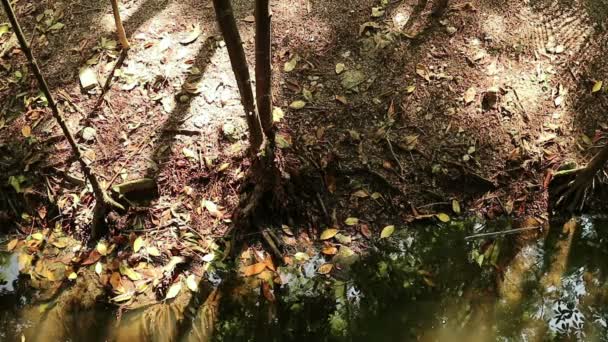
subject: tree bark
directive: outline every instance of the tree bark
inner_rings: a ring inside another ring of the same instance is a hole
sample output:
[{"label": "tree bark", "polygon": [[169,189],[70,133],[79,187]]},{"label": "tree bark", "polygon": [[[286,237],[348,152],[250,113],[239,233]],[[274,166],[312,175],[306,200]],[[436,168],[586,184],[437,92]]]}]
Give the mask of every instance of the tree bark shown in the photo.
[{"label": "tree bark", "polygon": [[217,21],[224,38],[241,97],[241,102],[244,108],[246,116],[249,132],[249,138],[251,150],[255,153],[259,150],[263,140],[263,135],[259,118],[255,106],[249,71],[247,62],[240,35],[236,23],[230,0],[213,0]]},{"label": "tree bark", "polygon": [[258,111],[262,127],[269,140],[274,141],[272,109],[272,101],[271,84],[272,80],[271,59],[271,17],[269,9],[269,0],[256,0],[255,5],[255,23],[256,27],[255,42],[255,56],[256,98]]},{"label": "tree bark", "polygon": [[98,180],[84,160],[78,146],[63,117],[59,110],[46,81],[39,68],[35,58],[30,48],[13,10],[10,0],[1,0],[3,6],[19,42],[21,50],[23,51],[37,80],[42,91],[46,97],[53,116],[59,125],[73,152],[82,169],[84,175],[91,184],[96,201],[91,234],[94,240],[105,234],[105,218],[108,208],[108,203],[112,202],[103,190]]},{"label": "tree bark", "polygon": [[118,6],[118,0],[110,0],[112,7],[115,22],[117,33],[117,35],[121,44],[123,50],[127,50],[130,49],[130,45],[126,36],[126,35],[122,22]]}]

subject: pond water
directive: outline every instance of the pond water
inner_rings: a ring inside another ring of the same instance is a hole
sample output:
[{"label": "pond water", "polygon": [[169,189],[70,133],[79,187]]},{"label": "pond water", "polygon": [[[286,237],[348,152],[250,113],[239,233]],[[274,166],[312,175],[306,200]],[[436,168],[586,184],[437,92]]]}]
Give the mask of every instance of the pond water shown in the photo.
[{"label": "pond water", "polygon": [[467,241],[464,237],[483,231],[510,229],[508,221],[484,222],[472,221],[422,226],[397,231],[388,239],[375,241],[364,256],[346,255],[329,276],[318,274],[318,268],[327,261],[321,254],[295,265],[276,268],[281,282],[270,295],[259,283],[232,276],[235,272],[223,270],[210,271],[198,293],[180,295],[174,300],[121,313],[96,299],[103,291],[89,285],[85,276],[73,286],[67,286],[50,298],[35,300],[24,276],[18,278],[19,256],[6,253],[0,254],[0,341],[196,341],[207,340],[230,341],[288,341],[292,340],[335,341],[528,341],[564,340],[608,341],[608,286],[606,279],[608,248],[607,234],[608,218],[583,216],[574,223],[555,222],[546,233],[525,233],[531,237],[524,239],[508,236]]}]

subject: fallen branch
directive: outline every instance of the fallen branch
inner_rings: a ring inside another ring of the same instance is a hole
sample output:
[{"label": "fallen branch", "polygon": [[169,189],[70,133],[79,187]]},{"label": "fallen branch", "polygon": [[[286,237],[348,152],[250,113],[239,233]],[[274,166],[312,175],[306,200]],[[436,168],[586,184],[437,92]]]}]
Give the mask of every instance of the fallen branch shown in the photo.
[{"label": "fallen branch", "polygon": [[111,199],[102,188],[97,178],[84,160],[80,151],[79,147],[60,112],[43,75],[30,48],[12,7],[10,0],[1,0],[5,11],[13,28],[21,49],[24,53],[37,80],[39,85],[47,100],[53,116],[60,127],[82,169],[83,173],[90,184],[91,184],[96,202],[94,210],[91,234],[93,239],[97,239],[105,233],[107,228],[105,222],[106,215],[110,207],[114,206],[123,207]]},{"label": "fallen branch", "polygon": [[542,228],[542,226],[538,226],[536,227],[529,227],[519,228],[507,230],[496,232],[492,232],[476,234],[465,237],[465,241],[468,241],[476,239],[481,238],[495,237],[508,235],[517,233],[525,231],[536,230]]}]

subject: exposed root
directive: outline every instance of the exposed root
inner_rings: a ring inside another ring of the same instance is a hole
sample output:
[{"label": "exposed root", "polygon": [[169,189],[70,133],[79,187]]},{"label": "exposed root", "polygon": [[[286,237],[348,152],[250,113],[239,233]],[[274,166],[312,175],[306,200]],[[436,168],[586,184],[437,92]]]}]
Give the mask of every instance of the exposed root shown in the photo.
[{"label": "exposed root", "polygon": [[563,171],[555,175],[556,178],[569,177],[574,177],[574,179],[569,181],[566,183],[558,186],[555,190],[556,197],[557,199],[555,203],[556,206],[565,208],[571,212],[580,211],[583,209],[589,193],[594,187],[596,170],[588,167]]}]

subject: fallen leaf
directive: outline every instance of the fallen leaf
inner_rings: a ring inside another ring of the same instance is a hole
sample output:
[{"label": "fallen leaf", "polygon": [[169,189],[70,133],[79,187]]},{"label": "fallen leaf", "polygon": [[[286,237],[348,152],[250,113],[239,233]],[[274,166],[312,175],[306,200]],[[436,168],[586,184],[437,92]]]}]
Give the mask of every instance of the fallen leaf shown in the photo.
[{"label": "fallen leaf", "polygon": [[442,222],[449,222],[450,220],[450,216],[444,213],[440,213],[435,216]]},{"label": "fallen leaf", "polygon": [[77,279],[77,274],[75,272],[71,272],[68,276],[69,281],[70,280],[73,280]]},{"label": "fallen leaf", "polygon": [[91,251],[87,257],[81,264],[81,265],[86,266],[91,265],[95,263],[101,259],[101,255],[96,249],[92,251]]},{"label": "fallen leaf", "polygon": [[364,224],[363,223],[360,227],[360,231],[362,235],[368,239],[370,239],[372,235],[372,234],[371,230],[370,230],[368,225]]},{"label": "fallen leaf", "polygon": [[242,272],[246,277],[256,275],[260,273],[266,269],[266,264],[262,262],[260,262],[255,264],[243,267]]},{"label": "fallen leaf", "polygon": [[319,267],[317,272],[320,274],[329,274],[333,268],[333,264],[327,263],[325,264],[324,264]]},{"label": "fallen leaf", "polygon": [[464,100],[465,104],[469,104],[474,101],[475,97],[476,97],[477,91],[475,87],[471,87],[467,89],[464,94]]},{"label": "fallen leaf", "polygon": [[297,101],[293,101],[289,106],[291,108],[297,110],[304,108],[306,106],[306,102],[301,100],[295,100]]},{"label": "fallen leaf", "polygon": [[371,16],[375,18],[376,18],[380,17],[384,15],[385,11],[382,7],[372,7],[372,12]]},{"label": "fallen leaf", "polygon": [[244,22],[250,23],[254,23],[255,21],[255,17],[252,15],[250,15],[244,18],[243,19]]},{"label": "fallen leaf", "polygon": [[412,86],[408,86],[406,89],[406,93],[409,94],[413,93],[416,89],[416,86],[410,85]]},{"label": "fallen leaf", "polygon": [[14,250],[17,245],[19,241],[18,239],[12,239],[7,245],[7,251],[10,252]]},{"label": "fallen leaf", "polygon": [[381,240],[383,238],[387,238],[389,237],[394,233],[395,227],[394,225],[388,225],[382,229],[380,236]]},{"label": "fallen leaf", "polygon": [[593,93],[596,93],[601,90],[602,90],[602,85],[605,83],[602,81],[595,81],[595,84],[593,84],[593,89],[591,89],[592,94]]},{"label": "fallen leaf", "polygon": [[190,44],[197,40],[201,33],[201,30],[199,25],[195,25],[192,30],[183,36],[180,40],[180,44],[185,45]]},{"label": "fallen leaf", "polygon": [[420,63],[416,65],[416,74],[428,81],[430,81],[430,72],[428,68],[423,64]]},{"label": "fallen leaf", "polygon": [[86,91],[88,91],[96,87],[98,84],[97,76],[96,75],[92,68],[88,67],[84,67],[80,69],[79,74],[80,81],[82,88]]},{"label": "fallen leaf", "polygon": [[220,219],[223,217],[223,213],[219,210],[218,206],[213,202],[208,200],[203,200],[203,207],[214,217]]},{"label": "fallen leaf", "polygon": [[127,276],[130,280],[134,281],[141,280],[142,276],[131,268],[125,265],[126,264],[121,264],[119,267],[119,271],[122,275]]},{"label": "fallen leaf", "polygon": [[267,282],[263,282],[262,285],[262,292],[264,296],[269,302],[273,302],[275,301],[275,297],[272,289],[271,288],[269,283]]},{"label": "fallen leaf", "polygon": [[352,196],[360,198],[364,198],[369,197],[369,194],[364,190],[359,190],[352,194]]},{"label": "fallen leaf", "polygon": [[102,273],[103,267],[102,263],[101,262],[97,262],[95,266],[95,273],[99,275]]},{"label": "fallen leaf", "polygon": [[452,210],[458,215],[460,215],[461,211],[460,203],[455,199],[453,199],[452,202]]},{"label": "fallen leaf", "polygon": [[322,249],[322,253],[328,255],[335,255],[337,252],[338,251],[336,247],[334,246],[327,246]]},{"label": "fallen leaf", "polygon": [[347,225],[349,226],[353,226],[359,223],[359,219],[354,217],[349,217],[343,222]]},{"label": "fallen leaf", "polygon": [[143,247],[144,243],[144,239],[140,236],[138,237],[137,237],[133,244],[133,251],[136,253]]},{"label": "fallen leaf", "polygon": [[327,240],[332,238],[338,233],[338,229],[331,228],[323,231],[321,235],[320,240]]},{"label": "fallen leaf", "polygon": [[97,243],[96,249],[100,255],[105,256],[107,255],[108,251],[107,245],[105,241],[101,241]]},{"label": "fallen leaf", "polygon": [[31,136],[31,127],[29,125],[25,125],[24,127],[23,125],[21,132],[23,136],[27,138]]},{"label": "fallen leaf", "polygon": [[132,299],[133,295],[133,292],[128,292],[121,294],[114,297],[110,299],[112,301],[117,303],[120,302],[124,302],[129,300]]},{"label": "fallen leaf", "polygon": [[31,235],[31,237],[35,240],[42,241],[44,237],[42,233],[38,232]]},{"label": "fallen leaf", "polygon": [[194,274],[190,274],[186,279],[186,284],[189,289],[193,292],[197,292],[198,290],[198,285]]},{"label": "fallen leaf", "polygon": [[181,281],[178,281],[178,282],[170,286],[165,297],[165,300],[168,300],[174,298],[178,295],[181,290],[182,286]]},{"label": "fallen leaf", "polygon": [[283,110],[279,107],[274,107],[273,110],[272,114],[273,116],[273,122],[278,123],[276,122],[280,122],[284,117],[284,113]]},{"label": "fallen leaf", "polygon": [[153,246],[149,247],[146,247],[146,251],[149,256],[158,257],[161,255],[161,254],[157,247]]},{"label": "fallen leaf", "polygon": [[198,156],[197,156],[196,152],[189,148],[185,147],[182,149],[182,153],[183,153],[185,157],[190,158],[194,160],[198,160]]},{"label": "fallen leaf", "polygon": [[336,74],[341,74],[345,69],[345,64],[343,63],[337,63],[335,67],[335,70]]},{"label": "fallen leaf", "polygon": [[298,252],[294,254],[294,257],[299,261],[305,261],[310,259],[309,255],[303,252]]},{"label": "fallen leaf", "polygon": [[285,72],[289,72],[293,71],[296,67],[299,59],[299,56],[297,55],[293,57],[289,60],[289,61],[284,64],[284,70]]}]

